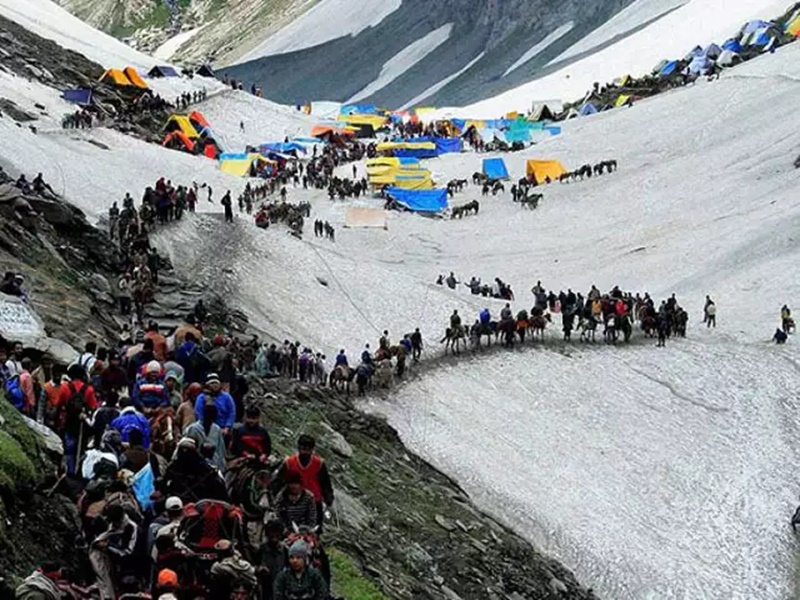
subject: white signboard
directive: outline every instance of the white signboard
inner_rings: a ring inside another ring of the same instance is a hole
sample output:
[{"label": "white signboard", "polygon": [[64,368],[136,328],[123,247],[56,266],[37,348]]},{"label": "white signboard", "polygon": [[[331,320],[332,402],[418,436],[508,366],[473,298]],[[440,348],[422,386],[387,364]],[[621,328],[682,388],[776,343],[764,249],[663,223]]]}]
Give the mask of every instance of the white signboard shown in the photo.
[{"label": "white signboard", "polygon": [[7,339],[11,340],[15,339],[41,336],[45,334],[42,324],[32,310],[25,304],[15,298],[6,296],[0,295],[0,333]]}]

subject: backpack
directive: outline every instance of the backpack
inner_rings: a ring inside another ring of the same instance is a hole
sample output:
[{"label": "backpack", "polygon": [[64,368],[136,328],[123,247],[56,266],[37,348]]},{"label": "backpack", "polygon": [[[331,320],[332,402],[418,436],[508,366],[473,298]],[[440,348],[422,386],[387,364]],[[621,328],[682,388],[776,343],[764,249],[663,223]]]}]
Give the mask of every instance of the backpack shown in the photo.
[{"label": "backpack", "polygon": [[6,380],[5,386],[6,396],[15,408],[20,409],[24,406],[24,394],[20,383],[20,379],[18,375],[14,375]]},{"label": "backpack", "polygon": [[89,385],[85,383],[78,391],[72,383],[69,383],[70,396],[65,406],[66,417],[68,422],[74,422],[79,420],[87,405],[85,398],[85,393]]}]

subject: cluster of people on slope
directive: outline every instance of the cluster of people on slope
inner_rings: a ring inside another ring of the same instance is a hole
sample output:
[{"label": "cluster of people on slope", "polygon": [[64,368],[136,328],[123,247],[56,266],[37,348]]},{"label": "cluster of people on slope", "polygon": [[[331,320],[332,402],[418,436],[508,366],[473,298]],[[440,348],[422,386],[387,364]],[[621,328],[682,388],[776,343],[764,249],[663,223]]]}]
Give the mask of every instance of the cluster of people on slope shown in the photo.
[{"label": "cluster of people on slope", "polygon": [[[462,284],[467,287],[472,295],[514,301],[514,293],[511,285],[496,277],[491,285],[483,282],[474,276],[469,281]],[[460,283],[452,271],[446,278],[441,274],[436,278],[436,285],[446,285],[450,290],[455,290]]]},{"label": "cluster of people on slope", "polygon": [[174,104],[174,107],[178,110],[186,110],[191,104],[195,104],[206,100],[208,96],[206,88],[190,92],[187,91],[176,97]]}]

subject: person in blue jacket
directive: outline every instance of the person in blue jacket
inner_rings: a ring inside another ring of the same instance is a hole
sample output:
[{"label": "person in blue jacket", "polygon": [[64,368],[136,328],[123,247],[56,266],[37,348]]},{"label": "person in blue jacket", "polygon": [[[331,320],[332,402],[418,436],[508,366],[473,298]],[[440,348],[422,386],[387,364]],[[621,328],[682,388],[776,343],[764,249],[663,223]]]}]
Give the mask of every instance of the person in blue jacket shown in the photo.
[{"label": "person in blue jacket", "polygon": [[162,376],[162,369],[161,364],[157,361],[153,360],[146,365],[144,374],[137,379],[133,387],[132,397],[131,395],[132,404],[139,410],[146,413],[169,405],[169,391]]},{"label": "person in blue jacket", "polygon": [[486,308],[481,311],[479,316],[481,325],[485,325],[490,322],[491,318],[488,308]]},{"label": "person in blue jacket", "polygon": [[344,349],[341,349],[339,353],[336,357],[335,366],[341,366],[348,367],[348,360]]},{"label": "person in blue jacket", "polygon": [[196,337],[191,332],[187,332],[185,336],[184,341],[178,348],[176,352],[176,361],[184,370],[184,384],[197,383],[203,383],[205,380],[210,369],[210,362],[197,343]]},{"label": "person in blue jacket", "polygon": [[119,431],[122,442],[128,443],[130,432],[134,428],[140,431],[143,439],[142,446],[145,450],[150,447],[150,427],[148,419],[136,410],[134,406],[130,404],[130,400],[126,398],[122,398],[119,403],[122,408],[120,415],[110,423],[109,428]]},{"label": "person in blue jacket", "polygon": [[216,424],[220,426],[226,435],[229,433],[235,422],[236,413],[235,402],[230,394],[222,390],[220,380],[217,374],[211,372],[206,379],[206,390],[198,396],[195,402],[195,412],[196,420],[202,422],[204,415],[205,404],[212,403],[216,406],[217,410]]}]

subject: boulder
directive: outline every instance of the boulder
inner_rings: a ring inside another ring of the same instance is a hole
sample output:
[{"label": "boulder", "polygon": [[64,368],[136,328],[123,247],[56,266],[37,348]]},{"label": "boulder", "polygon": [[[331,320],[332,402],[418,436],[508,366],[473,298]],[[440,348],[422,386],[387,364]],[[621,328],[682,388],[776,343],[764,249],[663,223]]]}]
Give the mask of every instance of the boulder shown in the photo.
[{"label": "boulder", "polygon": [[110,284],[107,278],[102,275],[98,273],[93,273],[89,278],[91,287],[96,289],[106,294],[112,294],[112,289]]},{"label": "boulder", "polygon": [[321,423],[326,432],[322,439],[322,443],[330,448],[337,454],[345,458],[351,458],[353,454],[353,450],[350,444],[346,440],[343,435],[333,429],[325,423]]}]

